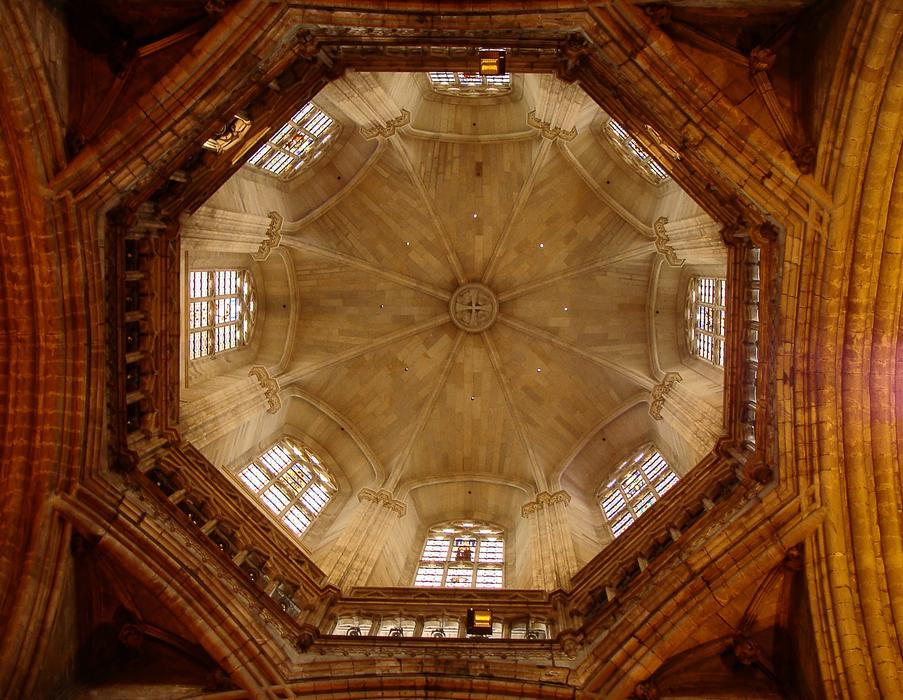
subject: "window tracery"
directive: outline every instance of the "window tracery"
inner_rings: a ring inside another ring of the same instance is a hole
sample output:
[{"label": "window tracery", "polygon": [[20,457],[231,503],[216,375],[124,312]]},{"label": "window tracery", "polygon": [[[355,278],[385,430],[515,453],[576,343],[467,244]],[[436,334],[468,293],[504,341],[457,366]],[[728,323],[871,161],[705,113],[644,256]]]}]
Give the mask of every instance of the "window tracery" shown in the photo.
[{"label": "window tracery", "polygon": [[609,119],[603,131],[610,142],[626,162],[647,181],[655,185],[660,184],[670,178],[664,169],[627,131],[622,125],[613,119]]},{"label": "window tracery", "polygon": [[252,330],[256,312],[256,302],[253,281],[249,271],[232,269],[228,270],[198,270],[189,272],[188,309],[188,355],[191,360],[225,351],[247,344]]},{"label": "window tracery", "polygon": [[726,278],[694,277],[690,280],[688,294],[688,345],[692,354],[716,366],[723,367],[724,363],[725,312],[726,300]]},{"label": "window tracery", "polygon": [[269,510],[296,535],[302,535],[322,511],[337,491],[335,482],[318,456],[311,450],[287,438],[283,438],[239,472],[239,480],[265,508]]},{"label": "window tracery", "polygon": [[431,528],[425,542],[413,586],[460,588],[502,588],[505,551],[505,544],[502,530],[488,524],[475,521],[454,521]]},{"label": "window tracery", "polygon": [[261,147],[251,157],[247,163],[253,167],[285,180],[291,179],[322,156],[340,129],[340,125],[331,117],[309,101]]},{"label": "window tracery", "polygon": [[614,537],[618,537],[661,497],[665,493],[677,484],[679,478],[657,449],[650,444],[641,449],[621,464],[611,479],[597,495],[597,500]]},{"label": "window tracery", "polygon": [[456,96],[467,96],[480,97],[500,95],[510,92],[511,88],[511,75],[507,73],[495,75],[482,75],[478,73],[442,71],[427,73],[434,91],[440,94]]}]

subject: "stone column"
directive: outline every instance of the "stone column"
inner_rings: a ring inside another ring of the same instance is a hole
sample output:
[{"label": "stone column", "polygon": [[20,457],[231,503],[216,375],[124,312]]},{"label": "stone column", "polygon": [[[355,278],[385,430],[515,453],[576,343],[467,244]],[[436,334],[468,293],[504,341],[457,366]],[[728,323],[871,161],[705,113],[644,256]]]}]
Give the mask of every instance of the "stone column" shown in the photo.
[{"label": "stone column", "polygon": [[576,558],[568,520],[567,507],[571,499],[568,493],[562,490],[552,494],[545,492],[539,493],[534,501],[529,502],[522,507],[522,516],[530,522],[531,527],[533,562],[533,584],[547,591],[567,589],[572,575],[576,569]]},{"label": "stone column", "polygon": [[406,507],[404,503],[393,498],[393,494],[385,489],[376,491],[364,487],[357,496],[360,503],[350,525],[343,530],[335,545],[337,553],[328,572],[328,578],[330,583],[344,590],[365,584],[392,530],[393,521],[406,513]]}]

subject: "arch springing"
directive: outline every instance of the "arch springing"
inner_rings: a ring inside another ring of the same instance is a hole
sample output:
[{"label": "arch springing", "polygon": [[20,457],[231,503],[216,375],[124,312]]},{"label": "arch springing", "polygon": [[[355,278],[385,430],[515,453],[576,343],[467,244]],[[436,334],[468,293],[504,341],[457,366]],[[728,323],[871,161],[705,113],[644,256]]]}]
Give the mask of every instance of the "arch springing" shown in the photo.
[{"label": "arch springing", "polygon": [[413,586],[460,588],[502,588],[504,579],[505,547],[504,534],[501,529],[479,521],[455,521],[434,526],[429,530],[421,555]]},{"label": "arch springing", "polygon": [[679,478],[654,445],[649,444],[639,450],[619,465],[612,477],[598,492],[597,499],[606,521],[614,537],[618,537],[661,497],[665,493],[677,484]]}]

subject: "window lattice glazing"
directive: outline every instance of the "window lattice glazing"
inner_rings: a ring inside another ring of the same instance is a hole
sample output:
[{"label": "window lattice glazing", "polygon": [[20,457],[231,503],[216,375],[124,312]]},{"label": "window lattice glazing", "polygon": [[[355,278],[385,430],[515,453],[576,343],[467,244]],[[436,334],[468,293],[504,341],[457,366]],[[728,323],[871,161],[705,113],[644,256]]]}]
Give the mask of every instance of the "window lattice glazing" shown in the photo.
[{"label": "window lattice glazing", "polygon": [[725,307],[726,303],[726,279],[696,277],[691,280],[689,292],[689,346],[692,353],[705,360],[718,366],[724,366]]},{"label": "window lattice glazing", "polygon": [[189,272],[188,315],[188,347],[189,359],[194,359],[235,348],[248,342],[255,314],[255,297],[250,273],[245,270],[205,270]]},{"label": "window lattice glazing", "polygon": [[260,148],[251,157],[248,162],[252,166],[283,179],[290,179],[299,173],[303,168],[318,160],[340,129],[336,121],[309,101]]},{"label": "window lattice glazing", "polygon": [[429,72],[428,76],[434,90],[438,93],[457,96],[490,96],[508,93],[511,89],[511,75],[506,73],[497,75],[482,75],[478,73],[473,73],[445,71],[443,72]]},{"label": "window lattice glazing", "polygon": [[627,131],[624,127],[614,120],[610,118],[604,130],[609,140],[627,163],[649,182],[657,185],[670,178],[664,169]]},{"label": "window lattice glazing", "polygon": [[651,446],[647,446],[622,464],[616,472],[614,477],[599,494],[598,502],[614,536],[618,537],[666,492],[678,483],[678,478],[661,454]]},{"label": "window lattice glazing", "polygon": [[473,521],[456,521],[432,528],[428,534],[414,581],[414,586],[458,588],[502,588],[505,551],[503,531],[490,525]]},{"label": "window lattice glazing", "polygon": [[296,535],[301,535],[320,514],[337,489],[333,480],[319,458],[310,450],[288,439],[282,439],[238,473],[239,479],[249,491]]}]

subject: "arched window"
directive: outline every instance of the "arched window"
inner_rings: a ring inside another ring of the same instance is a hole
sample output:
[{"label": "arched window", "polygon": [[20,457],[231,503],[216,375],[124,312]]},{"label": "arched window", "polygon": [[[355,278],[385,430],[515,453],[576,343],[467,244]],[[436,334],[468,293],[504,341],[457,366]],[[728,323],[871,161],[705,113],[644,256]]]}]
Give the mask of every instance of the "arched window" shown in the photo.
[{"label": "arched window", "polygon": [[495,75],[482,75],[478,73],[456,72],[447,72],[429,72],[428,77],[433,88],[437,93],[455,96],[466,96],[481,97],[499,95],[511,92],[511,75],[506,73]]},{"label": "arched window", "polygon": [[611,479],[600,491],[597,497],[601,508],[614,537],[618,537],[622,533],[641,515],[678,482],[677,476],[659,452],[651,445],[647,445],[621,464]]},{"label": "arched window", "polygon": [[455,521],[430,528],[425,542],[414,582],[414,586],[460,588],[502,588],[505,544],[502,529],[476,521]]},{"label": "arched window", "polygon": [[645,150],[638,143],[627,131],[624,127],[613,119],[609,119],[604,129],[604,133],[611,143],[626,162],[645,179],[651,183],[657,185],[667,180],[669,176],[662,166]]},{"label": "arched window", "polygon": [[254,496],[296,535],[302,535],[317,517],[337,490],[335,482],[322,462],[313,451],[287,438],[283,438],[239,472],[239,479]]},{"label": "arched window", "polygon": [[688,295],[688,345],[693,354],[717,366],[723,367],[724,363],[725,305],[726,279],[702,277],[695,277],[690,280]]},{"label": "arched window", "polygon": [[250,157],[248,164],[269,174],[288,180],[300,173],[302,169],[319,159],[340,129],[339,123],[311,102],[308,102],[260,148]]},{"label": "arched window", "polygon": [[189,272],[188,313],[188,347],[189,359],[195,359],[238,347],[247,343],[252,329],[256,310],[255,296],[251,275],[247,270],[202,270]]}]

